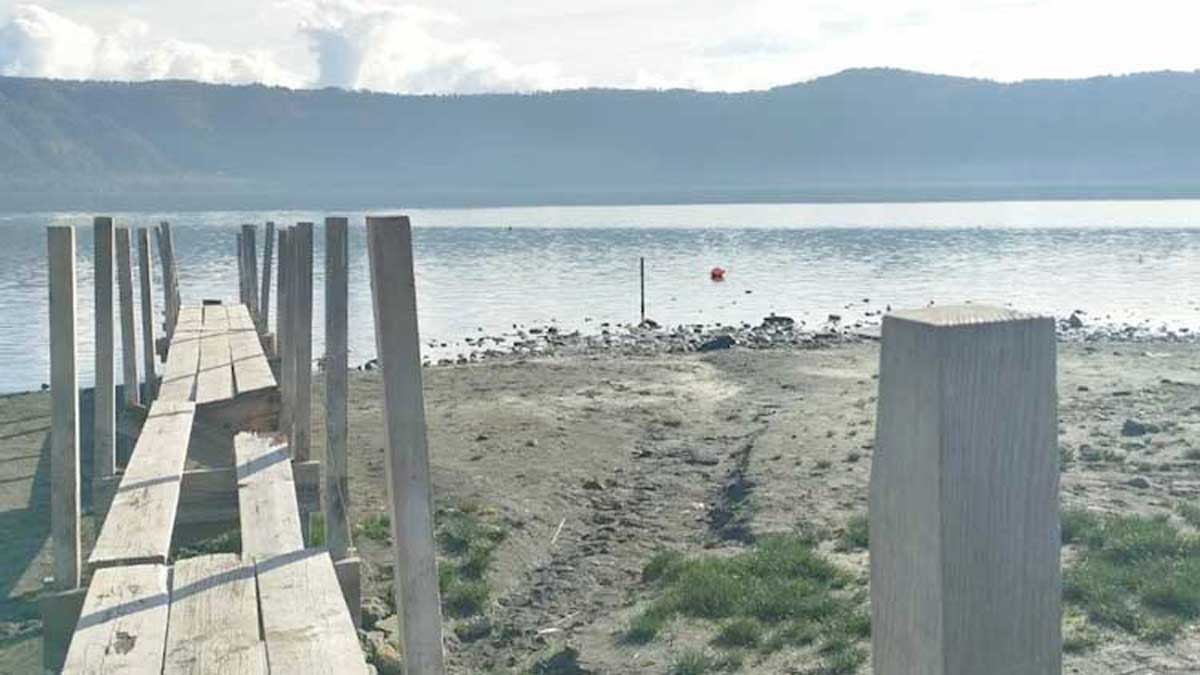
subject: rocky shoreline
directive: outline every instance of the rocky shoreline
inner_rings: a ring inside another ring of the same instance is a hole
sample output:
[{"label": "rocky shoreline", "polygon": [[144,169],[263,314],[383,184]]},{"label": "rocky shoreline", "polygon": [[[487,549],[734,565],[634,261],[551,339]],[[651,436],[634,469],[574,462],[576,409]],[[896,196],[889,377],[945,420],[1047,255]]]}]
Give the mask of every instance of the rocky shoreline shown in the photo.
[{"label": "rocky shoreline", "polygon": [[[529,326],[514,324],[511,332],[465,338],[464,347],[452,358],[428,358],[425,366],[447,366],[499,360],[518,360],[533,357],[556,357],[601,355],[640,356],[717,351],[734,348],[755,349],[811,349],[879,339],[883,311],[868,311],[859,319],[847,323],[841,315],[831,314],[822,324],[814,325],[783,315],[768,315],[756,324],[685,324],[664,327],[649,319],[641,324],[599,324],[598,331],[566,330],[554,324]],[[1059,342],[1080,343],[1200,343],[1200,331],[1145,321],[1138,323],[1115,322],[1107,319],[1092,320],[1084,310],[1077,310],[1070,315],[1055,319]],[[359,370],[374,370],[379,366],[376,358],[357,366]],[[426,346],[431,349],[445,351],[450,345],[432,340]]]}]

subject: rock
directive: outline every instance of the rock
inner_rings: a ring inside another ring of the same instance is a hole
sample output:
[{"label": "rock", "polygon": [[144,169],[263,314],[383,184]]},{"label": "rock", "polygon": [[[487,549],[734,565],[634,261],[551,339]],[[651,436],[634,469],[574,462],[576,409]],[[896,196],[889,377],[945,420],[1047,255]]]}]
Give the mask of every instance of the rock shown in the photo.
[{"label": "rock", "polygon": [[773,314],[766,317],[762,320],[763,326],[772,327],[791,327],[795,325],[795,321],[793,318],[786,316],[778,316]]},{"label": "rock", "polygon": [[362,599],[361,605],[362,623],[363,627],[369,630],[375,628],[378,622],[393,613],[385,599],[378,596],[367,596]]},{"label": "rock", "polygon": [[639,325],[640,328],[645,329],[656,330],[660,328],[660,324],[649,318],[645,318]]},{"label": "rock", "polygon": [[729,349],[733,347],[736,343],[735,339],[731,336],[727,335],[718,335],[702,343],[696,350],[700,352],[706,352]]},{"label": "rock", "polygon": [[492,628],[491,621],[486,617],[478,617],[478,618],[458,624],[454,629],[456,635],[463,643],[473,642],[483,638],[491,634]]},{"label": "rock", "polygon": [[708,466],[713,466],[719,464],[719,459],[715,453],[699,449],[694,448],[689,450],[685,460],[688,464]]},{"label": "rock", "polygon": [[835,314],[828,314],[828,322],[835,324],[839,323],[842,319],[841,315]]},{"label": "rock", "polygon": [[1125,482],[1128,486],[1140,489],[1147,489],[1151,487],[1149,480],[1142,476],[1136,476]]},{"label": "rock", "polygon": [[394,642],[383,633],[376,631],[364,633],[363,638],[368,662],[375,667],[379,675],[403,675],[404,670],[402,657]]},{"label": "rock", "polygon": [[604,488],[599,481],[595,479],[588,479],[583,481],[582,486],[584,489],[591,490],[600,490]]},{"label": "rock", "polygon": [[375,630],[384,634],[385,638],[399,645],[400,632],[398,616],[394,613],[378,620],[375,626]]},{"label": "rock", "polygon": [[1074,313],[1068,318],[1067,323],[1068,327],[1072,329],[1079,329],[1084,327],[1084,323],[1078,314]]},{"label": "rock", "polygon": [[1133,437],[1145,435],[1149,433],[1156,433],[1160,430],[1158,426],[1153,424],[1140,422],[1132,419],[1127,419],[1122,426],[1121,435],[1128,437]]}]

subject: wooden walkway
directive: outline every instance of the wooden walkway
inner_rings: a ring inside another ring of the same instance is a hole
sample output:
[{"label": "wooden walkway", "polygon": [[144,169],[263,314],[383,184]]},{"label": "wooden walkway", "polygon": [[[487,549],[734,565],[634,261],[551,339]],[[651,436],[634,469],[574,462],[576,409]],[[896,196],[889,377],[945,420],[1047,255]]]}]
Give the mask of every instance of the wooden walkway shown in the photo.
[{"label": "wooden walkway", "polygon": [[[125,391],[120,428],[137,436],[124,470],[117,464],[116,423],[106,411],[96,422],[94,494],[103,520],[91,552],[81,559],[77,402],[74,366],[74,229],[49,228],[54,424],[52,440],[55,564],[55,592],[42,595],[46,668],[69,673],[366,673],[369,669],[359,644],[360,564],[352,545],[347,508],[346,450],[347,222],[328,218],[326,229],[326,355],[326,467],[311,459],[312,224],[304,223],[279,231],[278,336],[266,333],[274,229],[269,226],[259,295],[254,226],[244,226],[238,238],[240,296],[236,305],[206,300],[200,305],[182,305],[174,243],[167,223],[155,231],[162,270],[163,341],[155,340],[148,230],[139,231],[144,386],[137,375],[128,230],[97,218],[97,269],[114,271],[119,287]],[[396,576],[407,672],[434,675],[444,673],[427,451],[425,440],[409,223],[395,219],[371,219],[373,287],[401,289],[398,302],[376,303],[380,351],[389,354],[385,388],[393,521],[399,522]],[[97,320],[97,410],[114,411],[112,322]],[[236,530],[238,551],[179,557],[186,544]],[[328,548],[308,542],[308,519],[321,508]],[[96,316],[114,313],[112,288],[97,277]]]}]

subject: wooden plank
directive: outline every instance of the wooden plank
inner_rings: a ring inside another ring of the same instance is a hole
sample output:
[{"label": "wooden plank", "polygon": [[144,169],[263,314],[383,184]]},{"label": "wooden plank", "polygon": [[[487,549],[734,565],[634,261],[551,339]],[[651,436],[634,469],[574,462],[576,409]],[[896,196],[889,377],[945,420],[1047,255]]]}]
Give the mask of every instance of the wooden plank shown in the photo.
[{"label": "wooden plank", "polygon": [[138,232],[139,274],[140,280],[143,360],[146,385],[143,400],[144,404],[148,405],[156,398],[158,385],[154,347],[156,343],[154,326],[155,318],[153,295],[153,278],[151,262],[149,231],[142,227]]},{"label": "wooden plank", "polygon": [[63,669],[63,673],[158,673],[162,667],[169,611],[168,568],[162,565],[148,564],[103,569],[96,572],[91,581]]},{"label": "wooden plank", "polygon": [[263,267],[261,286],[261,294],[259,308],[259,333],[266,333],[270,312],[270,294],[272,278],[273,251],[275,234],[275,223],[267,220],[264,240]]},{"label": "wooden plank", "polygon": [[202,404],[231,399],[233,395],[233,373],[231,357],[228,315],[227,308],[220,305],[208,305],[204,308],[204,324],[200,346],[200,357],[196,388],[196,404]]},{"label": "wooden plank", "polygon": [[171,583],[171,600],[163,675],[181,674],[202,675],[210,673],[269,673],[264,642],[259,639],[259,618],[254,564],[234,554],[218,554],[179,560],[174,567]]},{"label": "wooden plank", "polygon": [[402,648],[408,673],[444,673],[441,612],[433,533],[432,490],[424,406],[410,222],[407,217],[367,217],[368,243],[377,350],[382,373],[385,404],[386,468],[393,538],[395,603],[401,612]]},{"label": "wooden plank", "polygon": [[876,445],[870,485],[870,547],[873,659],[876,673],[1055,675],[1061,671],[1061,598],[1055,362],[1054,320],[1001,309],[970,305],[896,312],[883,320]]},{"label": "wooden plank", "polygon": [[231,356],[234,371],[235,389],[237,395],[276,387],[276,382],[249,311],[245,306],[239,305],[228,308]]},{"label": "wooden plank", "polygon": [[299,271],[294,281],[296,292],[294,300],[295,311],[292,316],[292,334],[290,339],[294,340],[295,362],[294,404],[290,444],[293,458],[303,462],[310,458],[311,450],[312,363],[313,265],[313,223],[299,223],[296,227],[297,240],[295,269]]},{"label": "wooden plank", "polygon": [[[272,672],[340,675],[346,673],[366,673],[367,667],[351,617],[347,609],[329,554],[322,550],[301,550],[272,556],[260,556],[255,559],[264,637]],[[417,669],[406,661],[406,672],[415,674],[430,672]]]},{"label": "wooden plank", "polygon": [[94,567],[136,563],[166,563],[169,555],[179,498],[181,477],[185,467],[189,440],[195,413],[195,405],[189,402],[158,401],[152,406],[105,519],[88,562]]},{"label": "wooden plank", "polygon": [[51,525],[54,550],[53,563],[55,588],[67,590],[80,586],[80,517],[78,397],[76,362],[76,299],[75,233],[73,227],[47,227],[51,382],[52,401],[50,451],[51,469]]},{"label": "wooden plank", "polygon": [[297,551],[304,548],[291,463],[286,446],[271,437],[244,433],[235,437],[235,455],[237,468],[239,517],[241,528],[243,554],[256,557],[273,555]]},{"label": "wooden plank", "polygon": [[201,343],[203,335],[203,309],[199,307],[180,308],[174,332],[172,336],[159,393],[159,401],[191,401],[194,397]]},{"label": "wooden plank", "polygon": [[324,359],[326,419],[326,475],[323,496],[326,544],[334,560],[340,560],[349,556],[352,544],[349,520],[349,495],[347,465],[348,401],[348,223],[347,218],[326,218],[325,267],[325,355]]},{"label": "wooden plank", "polygon": [[[224,523],[234,525],[240,521],[237,470],[236,465],[209,469],[195,469],[184,472],[181,483],[181,491],[176,521],[178,539],[180,525]],[[320,512],[320,490],[321,474],[319,462],[292,463],[293,477],[301,523],[305,522],[309,514]]]},{"label": "wooden plank", "polygon": [[130,239],[129,228],[116,228],[117,275],[119,296],[120,319],[122,343],[123,399],[127,407],[140,405],[138,364],[132,278]]},{"label": "wooden plank", "polygon": [[174,321],[178,319],[178,314],[182,306],[180,293],[179,274],[177,260],[177,253],[170,223],[165,221],[160,224],[160,228],[168,254],[167,262],[171,270],[171,287],[172,303],[175,313],[175,317],[171,324],[173,332]]},{"label": "wooden plank", "polygon": [[112,218],[98,216],[94,221],[94,314],[95,320],[94,359],[95,385],[93,447],[93,481],[98,482],[114,475],[116,467],[115,374],[114,341],[113,264],[114,235]]}]

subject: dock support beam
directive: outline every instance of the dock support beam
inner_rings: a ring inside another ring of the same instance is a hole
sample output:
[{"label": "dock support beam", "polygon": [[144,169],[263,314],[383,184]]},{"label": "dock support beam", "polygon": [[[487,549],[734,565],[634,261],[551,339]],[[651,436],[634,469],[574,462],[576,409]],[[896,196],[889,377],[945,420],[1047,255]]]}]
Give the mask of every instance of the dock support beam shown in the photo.
[{"label": "dock support beam", "polygon": [[367,218],[368,244],[377,349],[383,377],[385,405],[386,465],[395,564],[395,604],[400,612],[401,637],[406,673],[436,675],[444,673],[442,622],[433,534],[432,492],[424,404],[410,223],[407,217]]},{"label": "dock support beam", "polygon": [[257,328],[261,326],[261,320],[259,316],[257,253],[257,246],[256,227],[251,224],[242,225],[241,238],[242,255],[244,260],[243,268],[245,276],[245,304]]},{"label": "dock support beam", "polygon": [[275,223],[269,220],[266,224],[263,251],[263,270],[261,282],[261,295],[259,303],[260,320],[259,329],[260,334],[267,334],[270,309],[270,294],[272,278],[273,251],[275,235]]},{"label": "dock support beam", "polygon": [[114,235],[112,218],[98,216],[94,221],[94,314],[95,318],[94,359],[95,381],[93,447],[93,486],[100,486],[115,474],[116,462],[116,440],[114,346],[113,261]]},{"label": "dock support beam", "polygon": [[307,461],[311,454],[312,349],[313,279],[313,223],[299,223],[294,230],[293,270],[295,274],[291,282],[295,292],[292,303],[291,322],[289,339],[294,353],[294,377],[291,445],[294,461]]},{"label": "dock support beam", "polygon": [[876,446],[870,485],[870,546],[873,661],[875,673],[1058,675],[1061,671],[1061,600],[1054,320],[1005,310],[970,305],[897,312],[883,321]]},{"label": "dock support beam", "polygon": [[332,218],[325,219],[325,353],[324,358],[326,421],[326,437],[325,480],[323,495],[327,547],[335,561],[348,557],[352,546],[349,522],[349,501],[347,460],[348,411],[348,222],[346,218]]},{"label": "dock support beam", "polygon": [[116,229],[117,272],[122,340],[123,398],[126,409],[140,405],[137,346],[134,310],[130,233],[129,228],[121,227]]},{"label": "dock support beam", "polygon": [[155,348],[155,316],[153,294],[153,276],[152,272],[149,229],[139,228],[138,235],[139,269],[141,302],[142,336],[145,380],[146,384],[143,398],[144,404],[148,407],[157,396],[158,387]]},{"label": "dock support beam", "polygon": [[80,516],[78,398],[76,363],[76,312],[75,299],[76,281],[74,228],[68,227],[48,227],[49,292],[52,418],[50,451],[51,467],[51,512],[54,567],[54,585],[59,590],[69,590],[80,586]]}]

